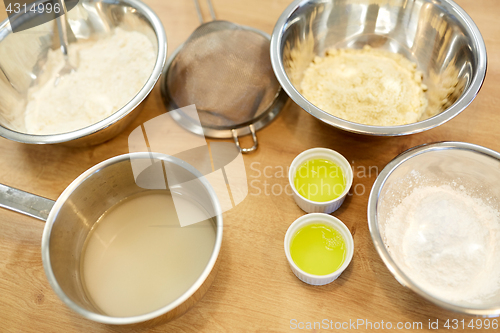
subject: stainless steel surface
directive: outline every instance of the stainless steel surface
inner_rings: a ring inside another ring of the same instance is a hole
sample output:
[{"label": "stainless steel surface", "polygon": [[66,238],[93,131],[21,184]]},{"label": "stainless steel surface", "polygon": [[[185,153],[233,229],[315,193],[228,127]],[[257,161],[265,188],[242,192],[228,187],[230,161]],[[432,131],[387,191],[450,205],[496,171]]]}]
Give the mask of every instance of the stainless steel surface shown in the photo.
[{"label": "stainless steel surface", "polygon": [[[85,128],[68,133],[53,135],[35,135],[27,134],[23,131],[24,127],[23,114],[27,99],[27,91],[36,79],[46,59],[47,53],[50,48],[56,48],[60,45],[55,39],[56,23],[52,21],[30,29],[13,34],[9,21],[6,20],[0,24],[0,136],[19,142],[35,144],[56,144],[60,143],[73,146],[87,146],[101,143],[110,139],[115,136],[128,126],[137,116],[144,106],[143,102],[153,88],[162,72],[166,60],[167,48],[166,35],[161,21],[151,9],[139,0],[105,0],[91,1],[81,1],[68,14],[68,21],[74,34],[77,39],[97,38],[109,34],[114,27],[119,26],[127,30],[134,30],[144,33],[152,42],[157,52],[156,62],[150,77],[139,93],[130,100],[126,105],[104,120]],[[18,56],[23,53],[23,57]]]},{"label": "stainless steel surface", "polygon": [[[283,13],[278,20],[274,29],[271,42],[271,59],[274,71],[282,87],[298,105],[313,116],[334,127],[351,132],[370,135],[385,136],[405,135],[424,131],[440,125],[456,116],[470,104],[481,88],[486,72],[487,59],[484,41],[477,27],[467,13],[451,0],[397,0],[393,1],[363,0],[295,0]],[[447,98],[447,102],[439,114],[413,124],[394,126],[371,126],[346,121],[321,110],[305,99],[300,93],[300,85],[304,71],[316,55],[322,56],[328,48],[361,48],[365,45],[399,53],[417,63],[418,67],[424,74],[424,82],[428,87],[427,97],[430,105],[438,108],[443,97]],[[454,89],[450,96],[446,93],[448,88]]]},{"label": "stainless steel surface", "polygon": [[459,142],[443,142],[419,146],[411,149],[398,156],[387,165],[378,176],[372,188],[369,198],[367,215],[370,233],[376,250],[389,270],[400,283],[437,305],[450,310],[470,315],[491,316],[500,316],[500,292],[482,304],[473,305],[461,303],[453,303],[431,295],[414,282],[411,276],[405,274],[388,251],[384,243],[381,227],[396,203],[395,200],[400,200],[409,194],[411,187],[405,183],[412,180],[411,173],[417,171],[422,177],[421,185],[435,185],[448,184],[454,181],[458,181],[471,191],[477,191],[484,198],[489,198],[488,202],[496,209],[500,209],[500,153],[474,144]]},{"label": "stainless steel surface", "polygon": [[46,221],[50,211],[52,208],[55,202],[51,200],[1,184],[0,185],[0,207],[12,210],[41,220]]},{"label": "stainless steel surface", "polygon": [[[42,237],[42,259],[46,275],[51,286],[60,299],[69,307],[87,319],[103,323],[120,325],[138,323],[148,321],[161,322],[173,319],[185,312],[201,298],[212,282],[216,273],[216,264],[222,240],[222,213],[216,194],[208,182],[198,171],[188,164],[174,157],[153,153],[134,153],[115,157],[105,161],[89,169],[70,184],[57,200],[49,214]],[[131,317],[113,317],[105,315],[95,308],[84,291],[80,275],[80,261],[85,239],[96,221],[105,211],[127,197],[145,190],[137,186],[131,166],[132,159],[142,164],[149,164],[153,161],[162,161],[165,170],[174,174],[179,182],[186,179],[191,181],[173,185],[169,177],[169,189],[195,202],[213,216],[214,227],[216,231],[216,242],[209,263],[196,282],[181,297],[160,309],[147,314]]]},{"label": "stainless steel surface", "polygon": [[69,60],[68,49],[68,45],[67,22],[67,18],[66,16],[67,12],[65,4],[65,0],[61,0],[61,7],[63,11],[61,15],[56,17],[56,19],[58,30],[61,51],[62,51],[65,63],[64,67],[59,72],[54,83],[55,86],[57,86],[61,78],[65,75],[69,74],[74,71],[75,71],[75,67],[71,64]]},{"label": "stainless steel surface", "polygon": [[[217,21],[211,0],[208,5],[213,22],[203,23],[203,18],[198,0],[195,1],[198,16],[202,24],[168,59],[161,85],[162,96],[165,104],[170,111],[183,106],[195,104],[198,110],[199,122],[179,114],[175,119],[185,128],[192,132],[215,138],[229,138],[253,133],[249,126],[253,125],[253,130],[258,130],[274,119],[284,105],[286,98],[275,77],[267,53],[270,36],[256,29],[242,26],[225,21]],[[256,149],[244,149],[243,152],[250,152]]]}]

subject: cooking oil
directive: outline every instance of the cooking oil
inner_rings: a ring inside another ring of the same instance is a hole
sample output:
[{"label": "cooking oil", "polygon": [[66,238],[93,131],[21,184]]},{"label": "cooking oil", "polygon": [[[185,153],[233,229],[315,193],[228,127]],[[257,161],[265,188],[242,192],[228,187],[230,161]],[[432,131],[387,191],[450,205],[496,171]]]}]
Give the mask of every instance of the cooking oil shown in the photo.
[{"label": "cooking oil", "polygon": [[332,161],[325,159],[314,159],[306,162],[299,166],[296,172],[294,180],[294,185],[300,195],[309,200],[316,202],[325,202],[333,200],[341,196],[345,189],[346,185],[342,168]]},{"label": "cooking oil", "polygon": [[290,249],[290,253],[293,261],[300,269],[307,273],[315,275],[327,275],[332,273],[341,267],[345,260],[346,254],[346,247],[344,239],[338,230],[325,224],[319,222],[307,225],[298,230],[291,240]]}]

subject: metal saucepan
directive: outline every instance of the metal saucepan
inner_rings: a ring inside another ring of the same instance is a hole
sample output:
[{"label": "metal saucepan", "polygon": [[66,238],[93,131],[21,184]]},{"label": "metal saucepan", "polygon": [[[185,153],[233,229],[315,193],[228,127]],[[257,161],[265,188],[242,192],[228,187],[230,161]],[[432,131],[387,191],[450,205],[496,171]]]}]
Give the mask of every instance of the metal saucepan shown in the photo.
[{"label": "metal saucepan", "polygon": [[[55,202],[32,194],[0,185],[0,206],[47,221],[42,238],[42,259],[46,275],[51,286],[60,299],[69,307],[84,317],[97,322],[121,325],[152,321],[167,321],[182,315],[203,296],[215,278],[217,269],[216,264],[222,241],[222,214],[220,204],[213,189],[207,180],[193,167],[177,158],[155,153],[132,153],[114,157],[98,164],[86,171],[70,184]],[[85,240],[93,226],[104,212],[125,198],[145,190],[137,185],[131,163],[151,164],[162,161],[166,172],[175,175],[175,184],[168,178],[168,187],[171,191],[189,198],[195,202],[212,216],[213,225],[216,230],[216,240],[209,262],[194,284],[180,298],[157,310],[146,314],[130,317],[114,317],[101,313],[91,302],[84,291],[80,273],[80,261]]]}]

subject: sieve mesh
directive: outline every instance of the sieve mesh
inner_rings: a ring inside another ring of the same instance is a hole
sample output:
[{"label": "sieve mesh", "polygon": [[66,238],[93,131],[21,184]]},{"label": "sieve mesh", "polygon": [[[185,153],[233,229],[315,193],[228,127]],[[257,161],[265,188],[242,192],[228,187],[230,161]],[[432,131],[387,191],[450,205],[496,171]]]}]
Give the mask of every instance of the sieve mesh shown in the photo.
[{"label": "sieve mesh", "polygon": [[265,36],[253,30],[225,21],[212,21],[201,25],[196,29],[176,55],[167,73],[167,92],[171,100],[179,107],[195,104],[198,111],[202,127],[206,127],[218,129],[229,129],[252,123],[256,119],[268,110],[278,95],[280,88],[279,84],[273,73],[269,55],[270,42]]}]

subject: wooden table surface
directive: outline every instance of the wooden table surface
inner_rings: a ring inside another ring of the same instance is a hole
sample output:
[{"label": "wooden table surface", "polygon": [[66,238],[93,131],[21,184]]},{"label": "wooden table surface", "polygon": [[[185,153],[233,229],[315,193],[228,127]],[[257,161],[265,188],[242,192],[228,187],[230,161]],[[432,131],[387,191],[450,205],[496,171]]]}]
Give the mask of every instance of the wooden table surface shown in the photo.
[{"label": "wooden table surface", "polygon": [[[220,269],[214,283],[203,299],[185,315],[169,323],[150,328],[126,328],[103,325],[83,319],[67,308],[51,289],[44,274],[40,251],[43,222],[0,208],[0,332],[249,332],[277,332],[292,331],[294,321],[306,323],[326,319],[335,322],[363,320],[373,322],[423,322],[423,330],[428,330],[428,323],[439,320],[440,330],[447,319],[473,319],[437,307],[401,286],[387,270],[375,250],[368,231],[366,212],[369,191],[376,177],[375,167],[380,171],[396,154],[419,144],[447,140],[470,142],[500,151],[500,25],[498,21],[500,2],[493,0],[458,0],[459,4],[469,13],[481,30],[488,50],[488,74],[480,94],[464,112],[444,125],[421,134],[392,138],[378,138],[353,135],[336,130],[318,121],[290,101],[273,123],[259,132],[260,147],[256,153],[244,156],[250,188],[248,197],[235,208],[224,214],[224,236],[220,258]],[[356,246],[353,261],[337,281],[326,286],[314,287],[300,282],[289,269],[283,249],[283,239],[288,226],[303,213],[287,194],[278,191],[287,184],[286,168],[297,154],[311,147],[326,147],[340,151],[353,165],[358,193],[349,197],[339,211],[333,213],[351,229]],[[25,145],[0,138],[0,182],[55,200],[70,182],[88,168],[108,158],[128,152],[127,139],[133,128],[165,111],[157,86],[147,101],[143,113],[128,129],[111,141],[92,148],[69,148],[58,146]],[[290,0],[213,0],[219,18],[255,27],[270,34],[277,19]],[[148,4],[156,11],[165,26],[170,52],[186,39],[198,24],[193,1],[147,0]],[[0,20],[6,17],[2,2],[0,6]],[[371,166],[372,174],[361,172]],[[363,326],[357,331],[371,331]],[[249,137],[242,141],[249,145]]]}]

